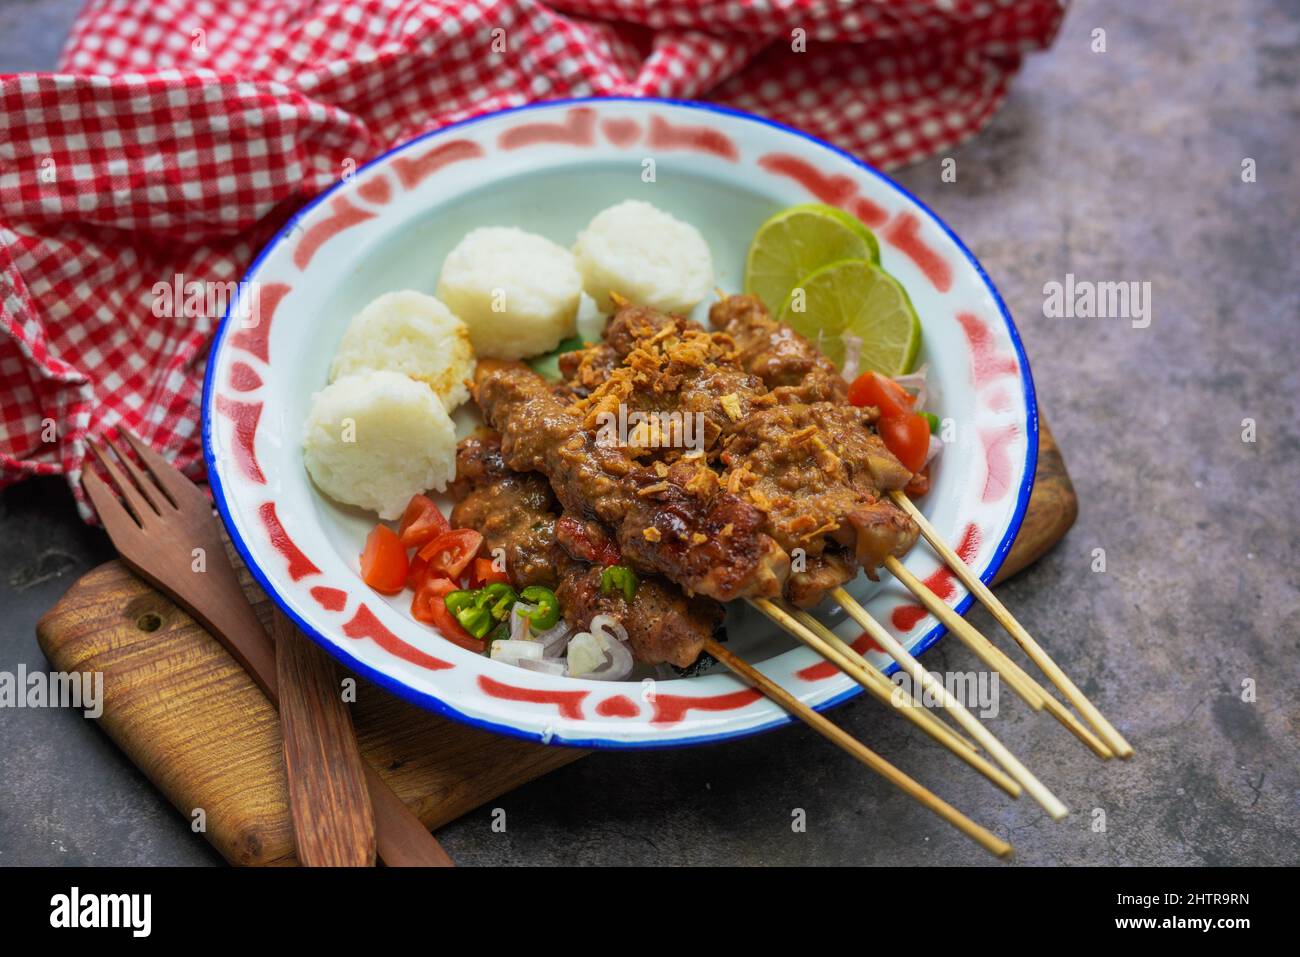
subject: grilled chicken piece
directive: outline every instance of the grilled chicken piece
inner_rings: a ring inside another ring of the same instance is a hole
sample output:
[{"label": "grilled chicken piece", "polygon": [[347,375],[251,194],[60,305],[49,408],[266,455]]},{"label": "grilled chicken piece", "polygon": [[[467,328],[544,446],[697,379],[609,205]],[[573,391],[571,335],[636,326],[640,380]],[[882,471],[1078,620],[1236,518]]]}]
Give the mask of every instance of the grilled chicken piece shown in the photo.
[{"label": "grilled chicken piece", "polygon": [[464,439],[457,445],[456,478],[448,490],[456,502],[449,518],[454,528],[473,528],[482,534],[489,551],[502,547],[511,579],[520,588],[535,584],[554,588],[559,581],[561,552],[556,543],[556,500],[546,477],[534,472],[512,472],[505,465],[498,436],[479,432]]},{"label": "grilled chicken piece", "polygon": [[851,554],[846,554],[840,549],[827,549],[824,554],[808,559],[804,571],[792,571],[786,585],[785,597],[798,607],[807,609],[816,606],[829,590],[852,581],[857,575],[859,570]]},{"label": "grilled chicken piece", "polygon": [[703,597],[687,598],[677,587],[662,579],[651,577],[641,579],[632,601],[628,602],[620,592],[602,593],[600,585],[602,569],[592,566],[581,569],[577,565],[563,576],[556,593],[566,620],[576,627],[586,628],[595,615],[608,613],[622,622],[629,635],[628,642],[636,659],[649,664],[667,663],[680,668],[689,668],[700,655],[704,641],[721,627],[725,614],[721,604]]},{"label": "grilled chicken piece", "polygon": [[[602,568],[570,554],[565,548],[576,548],[600,532],[599,527],[556,517],[557,502],[544,475],[514,472],[505,465],[499,435],[482,429],[459,442],[457,450],[457,477],[450,490],[457,501],[451,516],[452,524],[480,531],[489,549],[504,548],[511,580],[518,588],[537,583],[555,589],[565,620],[576,629],[587,629],[593,616],[604,613],[618,617],[628,634],[628,643],[635,659],[647,664],[668,663],[685,669],[698,659],[704,642],[718,630],[725,614],[721,605],[706,598],[687,599],[673,584],[651,576],[642,579],[631,602],[621,594],[602,595],[599,585]],[[617,562],[617,553],[594,551],[582,554],[605,565]],[[557,527],[570,530],[557,536]]]},{"label": "grilled chicken piece", "polygon": [[597,519],[612,529],[621,552],[641,570],[665,575],[692,594],[702,594],[723,601],[741,597],[779,596],[789,569],[789,557],[763,530],[764,516],[750,504],[717,487],[678,485],[655,469],[637,464],[624,448],[604,444],[578,413],[566,408],[539,376],[520,364],[482,360],[476,371],[475,396],[488,422],[501,433],[504,463],[518,471],[539,471],[547,476],[562,507],[576,518]]},{"label": "grilled chicken piece", "polygon": [[762,302],[753,295],[732,295],[710,307],[710,324],[730,336],[735,344],[740,365],[761,379],[780,401],[816,402],[823,401],[844,402],[847,396],[847,385],[833,364],[805,338],[787,326],[771,318]]}]

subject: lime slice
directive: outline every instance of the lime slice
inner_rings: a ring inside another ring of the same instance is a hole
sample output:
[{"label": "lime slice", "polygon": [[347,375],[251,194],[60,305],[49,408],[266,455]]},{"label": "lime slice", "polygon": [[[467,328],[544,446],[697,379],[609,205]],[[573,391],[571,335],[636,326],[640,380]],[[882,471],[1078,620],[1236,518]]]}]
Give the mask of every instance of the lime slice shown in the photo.
[{"label": "lime slice", "polygon": [[795,285],[816,270],[828,264],[844,259],[862,259],[877,263],[879,259],[878,243],[870,230],[853,216],[832,206],[821,204],[807,204],[789,208],[773,216],[760,226],[750,246],[746,265],[745,292],[758,296],[773,312],[779,308]]},{"label": "lime slice", "polygon": [[858,372],[873,370],[889,376],[901,375],[911,371],[920,345],[922,334],[919,319],[903,287],[874,263],[859,259],[836,262],[816,270],[792,290],[780,310],[778,318],[812,341],[838,367],[842,368],[845,352],[844,335],[849,334],[861,340]]}]

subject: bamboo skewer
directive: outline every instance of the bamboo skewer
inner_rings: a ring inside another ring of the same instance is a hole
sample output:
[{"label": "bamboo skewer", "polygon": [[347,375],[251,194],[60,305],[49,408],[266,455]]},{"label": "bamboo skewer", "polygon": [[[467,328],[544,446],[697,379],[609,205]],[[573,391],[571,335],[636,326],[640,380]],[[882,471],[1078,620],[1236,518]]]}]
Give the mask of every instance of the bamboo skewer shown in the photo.
[{"label": "bamboo skewer", "polygon": [[988,668],[1001,673],[1002,680],[1035,711],[1041,711],[1045,707],[1044,697],[1034,683],[1012,660],[1008,658],[977,630],[957,614],[925,584],[915,576],[894,556],[887,556],[882,564],[933,614]]},{"label": "bamboo skewer", "polygon": [[[828,628],[807,612],[778,605],[779,609],[788,612],[821,642],[809,645],[860,683],[864,675],[890,693],[889,704],[900,709],[907,716],[916,716],[926,720],[915,722],[940,743],[950,747],[955,755],[1013,798],[1019,798],[1023,792],[1021,785],[994,764],[978,753],[978,747],[958,731],[950,728],[911,694],[892,681]],[[950,737],[961,746],[962,750],[952,747],[947,743]],[[905,704],[895,704],[900,697]]]},{"label": "bamboo skewer", "polygon": [[975,573],[945,541],[904,493],[897,491],[891,493],[893,499],[918,525],[923,536],[968,589],[990,612],[1064,696],[1092,726],[1108,747],[1121,758],[1132,757],[1133,748],[1028,633]]},{"label": "bamboo skewer", "polygon": [[748,684],[755,688],[788,712],[806,723],[815,731],[853,756],[911,797],[998,857],[1005,857],[1013,853],[1010,845],[970,819],[875,753],[742,659],[733,654],[710,637],[704,641],[704,649]]},{"label": "bamboo skewer", "polygon": [[909,695],[904,694],[905,703],[898,703],[895,695],[901,690],[877,669],[859,657],[856,662],[833,647],[812,628],[776,603],[766,599],[755,599],[752,603],[770,619],[847,674],[878,700],[896,709],[941,744],[1012,797],[1019,797],[1022,792],[1021,786],[977,752],[974,745],[937,720],[931,712]]},{"label": "bamboo skewer", "polygon": [[[1099,738],[1044,689],[1015,662],[993,644],[903,565],[896,557],[888,556],[883,564],[905,587],[988,667],[996,671],[1036,711],[1044,708],[1101,758],[1109,760],[1114,754]],[[1037,706],[1023,693],[1025,688],[1032,691],[1038,702]]]},{"label": "bamboo skewer", "polygon": [[1014,755],[938,682],[934,679],[906,649],[862,608],[856,600],[840,586],[831,591],[832,596],[915,681],[937,697],[956,722],[974,738],[1048,813],[1056,821],[1069,814],[1066,806],[1047,789]]},{"label": "bamboo skewer", "polygon": [[885,680],[881,686],[891,691],[891,703],[896,700],[892,695],[897,695],[904,700],[903,707],[919,709],[922,714],[929,715],[939,727],[948,732],[961,744],[974,753],[979,751],[978,746],[959,731],[955,731],[941,721],[920,701],[900,686],[895,684],[849,644],[805,610],[799,609],[784,600],[777,603],[779,607],[837,652],[856,666]]}]

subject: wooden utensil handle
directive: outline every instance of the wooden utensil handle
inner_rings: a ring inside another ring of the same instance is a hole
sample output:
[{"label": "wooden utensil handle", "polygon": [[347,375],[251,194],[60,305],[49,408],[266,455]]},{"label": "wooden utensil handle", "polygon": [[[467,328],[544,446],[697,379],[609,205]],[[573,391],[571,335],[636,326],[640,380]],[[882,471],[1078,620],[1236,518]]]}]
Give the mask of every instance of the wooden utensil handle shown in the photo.
[{"label": "wooden utensil handle", "polygon": [[[377,851],[382,861],[389,866],[455,866],[450,858],[420,821],[372,768],[363,762],[363,773],[369,791],[375,826]],[[234,658],[242,664],[273,705],[279,708],[279,695],[273,642],[244,598],[240,603],[248,608],[248,616],[224,616],[225,629],[217,628],[222,622],[185,603],[177,601],[197,618]],[[243,599],[242,590],[234,593]]]},{"label": "wooden utensil handle", "polygon": [[375,854],[375,824],[350,713],[343,700],[335,668],[323,651],[307,638],[278,608],[272,618],[276,656],[283,746],[296,848],[300,862],[308,866],[373,866]]}]

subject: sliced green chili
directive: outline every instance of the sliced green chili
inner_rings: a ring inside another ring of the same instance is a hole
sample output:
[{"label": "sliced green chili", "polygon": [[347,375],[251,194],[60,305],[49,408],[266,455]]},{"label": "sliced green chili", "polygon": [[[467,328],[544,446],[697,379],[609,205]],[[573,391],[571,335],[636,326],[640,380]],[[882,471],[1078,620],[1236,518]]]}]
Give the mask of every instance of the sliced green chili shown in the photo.
[{"label": "sliced green chili", "polygon": [[457,615],[459,612],[472,605],[475,601],[476,593],[469,590],[456,590],[447,594],[444,598],[444,602],[447,608],[453,615]]},{"label": "sliced green chili", "polygon": [[929,425],[931,435],[937,435],[940,429],[941,423],[939,418],[931,412],[921,412],[920,414],[925,417]]},{"label": "sliced green chili", "polygon": [[601,575],[601,590],[602,594],[608,595],[615,591],[620,591],[628,602],[633,601],[639,581],[638,577],[632,569],[621,565],[612,565],[605,568]]},{"label": "sliced green chili", "polygon": [[456,619],[473,637],[481,639],[485,637],[493,625],[492,619],[487,609],[469,606],[454,614]]},{"label": "sliced green chili", "polygon": [[524,588],[519,597],[526,603],[536,606],[534,610],[527,615],[531,628],[538,632],[546,631],[557,624],[559,617],[559,606],[557,598],[551,589],[535,585]]}]

